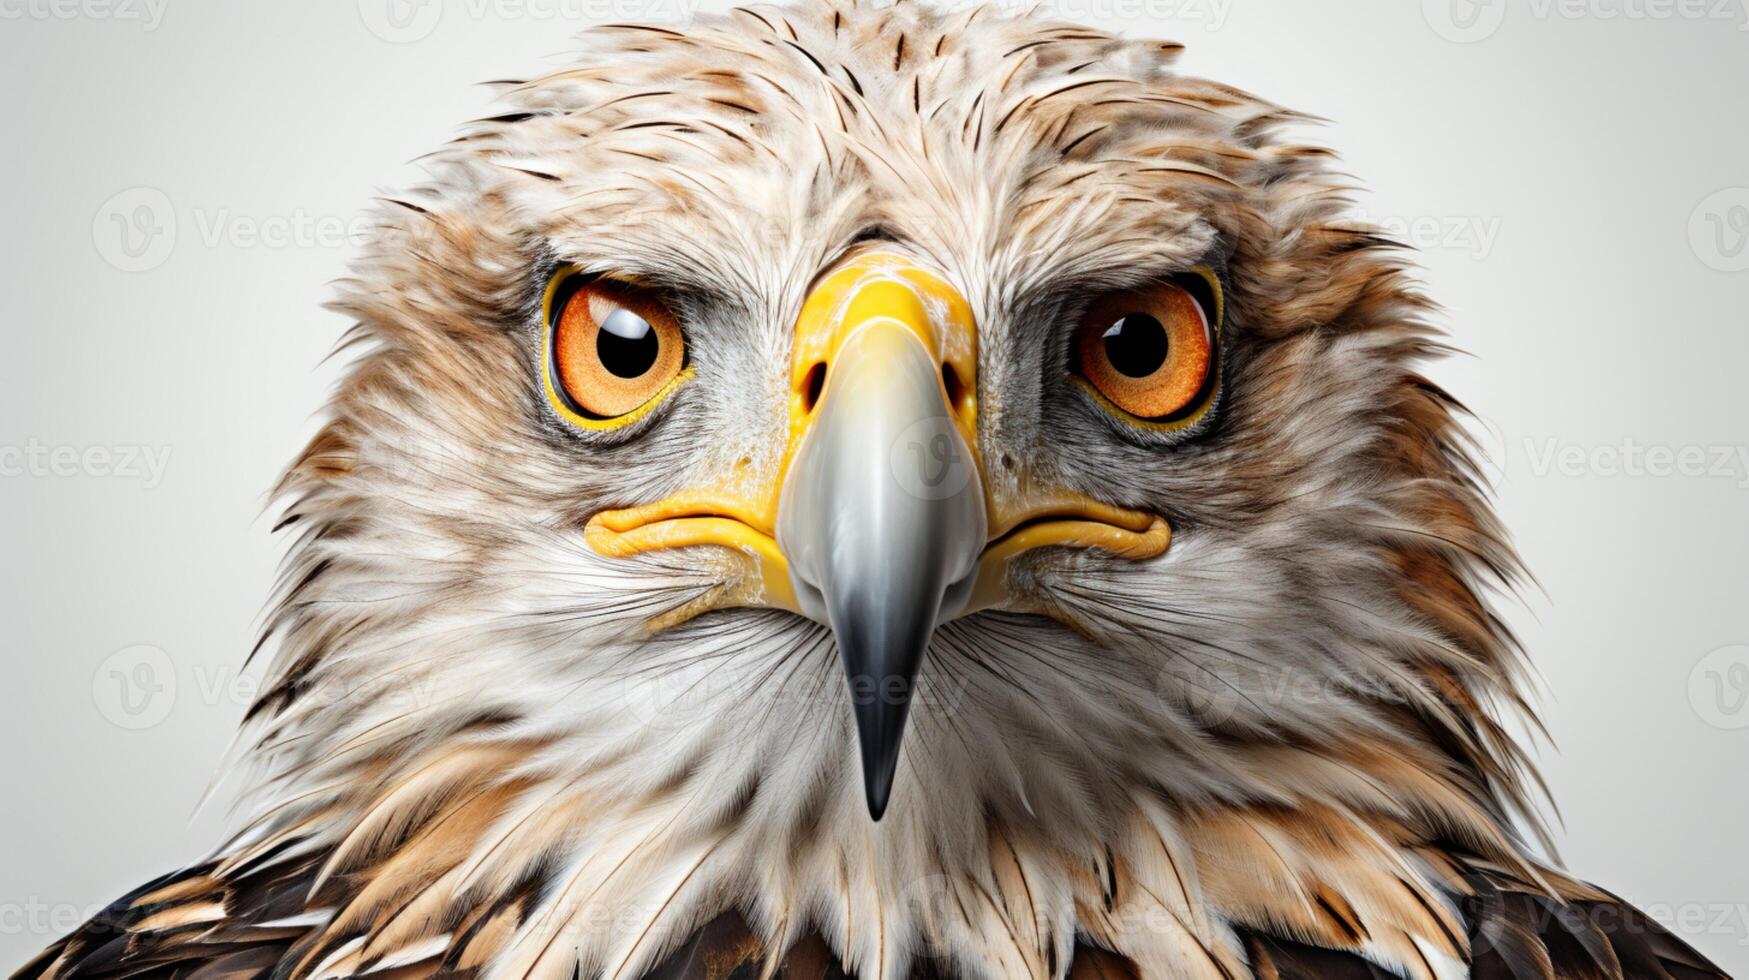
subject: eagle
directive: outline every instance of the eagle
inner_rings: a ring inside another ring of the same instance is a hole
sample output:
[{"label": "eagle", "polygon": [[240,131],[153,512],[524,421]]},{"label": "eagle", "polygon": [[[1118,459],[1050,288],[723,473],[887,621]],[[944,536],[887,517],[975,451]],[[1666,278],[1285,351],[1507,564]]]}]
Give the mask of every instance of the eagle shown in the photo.
[{"label": "eagle", "polygon": [[1560,869],[1538,820],[1545,796],[1511,719],[1532,716],[1525,656],[1495,609],[1526,577],[1497,518],[1462,406],[1420,372],[1447,349],[1405,251],[1354,216],[1353,189],[1324,148],[1295,140],[1311,117],[1174,68],[1180,47],[994,9],[838,0],[704,16],[682,27],[623,24],[589,29],[561,70],[500,85],[501,108],[426,158],[420,184],[374,206],[371,234],[332,305],[354,324],[340,345],[350,362],[315,435],[277,487],[289,552],[257,650],[264,680],[233,755],[247,777],[235,834],[200,861],[132,891],[21,970],[22,977],[714,979],[1711,978],[1725,975],[1642,912]]}]

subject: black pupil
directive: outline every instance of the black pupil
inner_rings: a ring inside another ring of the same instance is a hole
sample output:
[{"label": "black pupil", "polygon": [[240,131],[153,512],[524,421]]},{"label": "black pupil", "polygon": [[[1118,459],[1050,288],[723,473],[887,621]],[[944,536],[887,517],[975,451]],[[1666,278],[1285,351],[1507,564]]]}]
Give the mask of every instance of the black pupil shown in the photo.
[{"label": "black pupil", "polygon": [[1104,346],[1107,358],[1114,369],[1127,377],[1142,378],[1154,374],[1165,363],[1169,346],[1166,331],[1154,316],[1137,313],[1125,316],[1114,323],[1103,335]]},{"label": "black pupil", "polygon": [[597,352],[602,365],[615,376],[630,379],[642,376],[653,367],[660,353],[660,340],[649,322],[631,311],[622,308],[615,310],[601,323],[597,340]]}]

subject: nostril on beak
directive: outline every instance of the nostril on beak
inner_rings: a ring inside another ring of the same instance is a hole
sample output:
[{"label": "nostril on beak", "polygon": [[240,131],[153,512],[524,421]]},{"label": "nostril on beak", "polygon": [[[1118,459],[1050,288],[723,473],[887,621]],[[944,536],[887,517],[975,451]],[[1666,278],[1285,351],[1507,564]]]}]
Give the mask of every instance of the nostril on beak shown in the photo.
[{"label": "nostril on beak", "polygon": [[952,364],[944,362],[941,368],[943,384],[949,406],[956,412],[963,410],[967,393],[965,384]]},{"label": "nostril on beak", "polygon": [[812,413],[818,404],[822,395],[827,376],[828,368],[826,362],[817,362],[811,367],[806,376],[803,398],[805,412]]}]

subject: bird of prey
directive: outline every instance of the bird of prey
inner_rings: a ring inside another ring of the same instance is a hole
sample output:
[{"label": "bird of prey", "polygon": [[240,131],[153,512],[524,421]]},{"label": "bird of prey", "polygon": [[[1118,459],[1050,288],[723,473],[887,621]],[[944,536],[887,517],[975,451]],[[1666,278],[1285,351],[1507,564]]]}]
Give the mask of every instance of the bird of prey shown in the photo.
[{"label": "bird of prey", "polygon": [[281,487],[290,552],[262,645],[266,679],[238,750],[250,781],[236,835],[199,863],[133,891],[24,969],[22,977],[742,978],[1698,978],[1724,975],[1642,913],[1538,857],[1536,775],[1505,720],[1527,708],[1520,650],[1491,606],[1521,575],[1464,437],[1461,408],[1417,367],[1443,350],[1402,253],[1353,213],[1329,151],[1292,140],[1305,116],[1173,68],[1180,48],[992,10],[839,0],[805,7],[740,9],[681,27],[618,25],[590,30],[567,68],[502,86],[503,114],[475,121],[428,160],[424,183],[380,205],[372,238],[340,292],[353,365]]}]

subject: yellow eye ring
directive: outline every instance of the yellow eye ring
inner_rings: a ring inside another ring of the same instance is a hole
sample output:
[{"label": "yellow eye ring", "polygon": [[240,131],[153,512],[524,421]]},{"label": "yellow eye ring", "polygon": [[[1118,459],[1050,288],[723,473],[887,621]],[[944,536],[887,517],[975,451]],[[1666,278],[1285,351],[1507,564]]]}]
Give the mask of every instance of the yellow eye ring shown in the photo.
[{"label": "yellow eye ring", "polygon": [[553,275],[543,298],[542,381],[548,401],[559,415],[580,428],[593,431],[609,431],[633,424],[662,403],[673,391],[695,375],[687,360],[687,344],[678,321],[655,294],[623,281],[585,275],[570,266]]},{"label": "yellow eye ring", "polygon": [[1103,296],[1091,304],[1076,332],[1074,349],[1075,381],[1109,413],[1131,425],[1153,431],[1174,432],[1189,428],[1204,418],[1218,397],[1220,384],[1220,331],[1224,315],[1224,295],[1219,278],[1208,267],[1197,267],[1185,279]]}]

